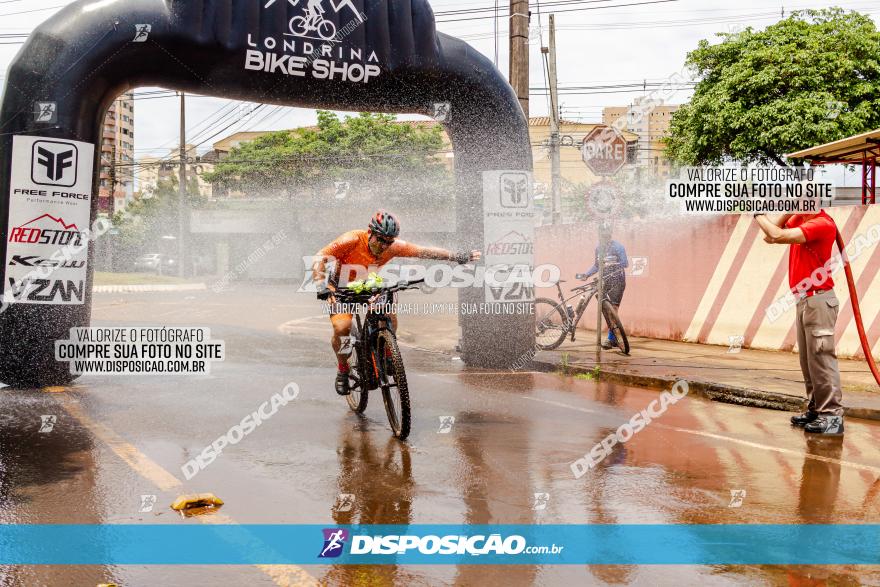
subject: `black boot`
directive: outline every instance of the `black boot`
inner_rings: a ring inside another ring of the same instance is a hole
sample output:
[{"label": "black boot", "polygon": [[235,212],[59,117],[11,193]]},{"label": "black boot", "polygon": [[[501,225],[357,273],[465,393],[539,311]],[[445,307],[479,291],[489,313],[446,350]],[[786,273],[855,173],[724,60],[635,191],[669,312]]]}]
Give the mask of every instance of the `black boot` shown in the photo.
[{"label": "black boot", "polygon": [[792,417],[791,420],[792,425],[800,427],[803,427],[810,423],[814,422],[819,416],[819,413],[809,410],[802,414]]},{"label": "black boot", "polygon": [[842,416],[822,415],[813,422],[805,425],[805,431],[809,433],[834,436],[844,434],[844,419]]},{"label": "black boot", "polygon": [[335,389],[337,394],[341,396],[346,396],[350,395],[349,374],[348,372],[338,372],[335,382]]}]

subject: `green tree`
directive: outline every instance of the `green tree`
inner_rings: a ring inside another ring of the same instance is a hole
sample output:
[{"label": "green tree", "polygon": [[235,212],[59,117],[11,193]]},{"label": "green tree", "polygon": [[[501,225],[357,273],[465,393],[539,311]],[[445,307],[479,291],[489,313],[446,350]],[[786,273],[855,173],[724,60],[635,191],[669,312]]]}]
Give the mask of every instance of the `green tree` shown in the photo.
[{"label": "green tree", "polygon": [[[125,211],[115,213],[112,219],[113,224],[119,231],[114,244],[114,255],[117,261],[117,266],[125,267],[141,254],[158,252],[159,243],[164,235],[177,235],[178,223],[179,179],[173,175],[170,180],[160,181],[154,191],[148,195],[143,194],[127,205]],[[189,209],[204,206],[204,201],[198,194],[198,180],[190,175],[187,182],[186,204]]]},{"label": "green tree", "polygon": [[381,197],[391,194],[412,196],[436,190],[449,182],[451,176],[440,154],[444,147],[441,125],[423,127],[398,123],[393,115],[364,113],[341,120],[334,112],[318,111],[318,127],[273,132],[233,149],[204,179],[218,186],[248,193],[287,191],[332,191],[334,181],[348,181],[359,192]]},{"label": "green tree", "polygon": [[795,12],[789,17],[761,31],[749,28],[737,33],[718,33],[723,42],[712,45],[705,39],[688,55],[687,64],[699,78],[692,100],[673,115],[668,143],[668,156],[682,164],[717,164],[726,160],[784,164],[783,154],[877,128],[880,124],[880,36],[870,17],[836,8]]}]

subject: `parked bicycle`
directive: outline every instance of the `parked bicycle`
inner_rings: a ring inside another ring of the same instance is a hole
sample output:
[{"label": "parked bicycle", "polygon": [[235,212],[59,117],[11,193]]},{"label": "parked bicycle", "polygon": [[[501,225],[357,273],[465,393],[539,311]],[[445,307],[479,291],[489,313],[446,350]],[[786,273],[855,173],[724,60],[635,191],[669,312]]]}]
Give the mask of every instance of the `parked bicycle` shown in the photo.
[{"label": "parked bicycle", "polygon": [[[569,335],[572,342],[576,340],[577,326],[593,298],[598,296],[598,278],[573,290],[573,295],[566,299],[561,286],[566,281],[560,280],[557,284],[558,302],[547,298],[538,298],[535,302],[536,326],[536,348],[543,350],[553,350],[559,347]],[[629,354],[630,348],[627,336],[614,305],[607,294],[601,306],[607,326],[613,332],[617,347],[625,354]],[[576,308],[570,304],[576,298],[580,298]]]},{"label": "parked bicycle", "polygon": [[391,305],[395,302],[397,292],[419,288],[425,280],[409,281],[371,291],[357,292],[349,290],[340,290],[333,293],[336,303],[354,305],[359,311],[354,311],[355,319],[351,332],[352,350],[352,362],[349,373],[349,385],[351,392],[346,398],[350,408],[359,415],[367,409],[370,391],[381,390],[388,419],[395,437],[404,441],[411,431],[411,411],[410,398],[404,365],[389,314]]}]

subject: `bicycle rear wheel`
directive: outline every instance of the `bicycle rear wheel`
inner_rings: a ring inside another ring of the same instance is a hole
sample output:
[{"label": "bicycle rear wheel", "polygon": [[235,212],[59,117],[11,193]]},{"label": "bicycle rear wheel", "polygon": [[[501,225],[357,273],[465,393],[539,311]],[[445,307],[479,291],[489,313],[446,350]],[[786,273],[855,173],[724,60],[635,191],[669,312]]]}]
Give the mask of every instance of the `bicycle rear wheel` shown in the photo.
[{"label": "bicycle rear wheel", "polygon": [[411,421],[410,398],[404,365],[395,336],[390,330],[383,330],[378,335],[376,360],[379,366],[379,380],[388,419],[394,436],[400,440],[405,440],[409,435],[411,428]]},{"label": "bicycle rear wheel", "polygon": [[630,351],[629,341],[618,314],[613,304],[606,300],[603,304],[603,311],[605,318],[610,330],[614,333],[617,343],[618,348],[627,356]]},{"label": "bicycle rear wheel", "polygon": [[291,33],[297,36],[305,36],[309,31],[308,21],[305,17],[301,16],[293,17],[289,22],[289,29]]},{"label": "bicycle rear wheel", "polygon": [[553,350],[559,347],[565,339],[569,331],[569,320],[563,307],[555,301],[544,298],[537,298],[535,302],[536,332],[536,347],[541,350]]}]

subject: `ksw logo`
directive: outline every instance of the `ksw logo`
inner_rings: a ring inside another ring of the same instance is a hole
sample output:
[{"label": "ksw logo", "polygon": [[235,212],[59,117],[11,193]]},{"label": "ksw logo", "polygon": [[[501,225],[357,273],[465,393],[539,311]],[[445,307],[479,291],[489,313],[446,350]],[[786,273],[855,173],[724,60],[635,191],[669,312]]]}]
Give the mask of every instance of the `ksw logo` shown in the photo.
[{"label": "ksw logo", "polygon": [[9,264],[11,266],[40,267],[57,268],[80,268],[85,267],[86,261],[67,261],[43,258],[38,256],[30,256],[14,255]]},{"label": "ksw logo", "polygon": [[33,144],[32,161],[32,182],[41,185],[50,185],[64,187],[73,187],[77,181],[78,149],[74,144],[52,141],[37,141]]},{"label": "ksw logo", "polygon": [[8,280],[12,298],[15,302],[52,303],[84,303],[84,297],[85,289],[83,280],[76,282],[68,280],[35,279],[26,279],[18,281],[10,276]]},{"label": "ksw logo", "polygon": [[500,179],[501,183],[500,190],[500,199],[502,207],[509,208],[527,208],[529,204],[528,191],[529,184],[527,175],[523,174],[502,174]]}]

